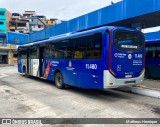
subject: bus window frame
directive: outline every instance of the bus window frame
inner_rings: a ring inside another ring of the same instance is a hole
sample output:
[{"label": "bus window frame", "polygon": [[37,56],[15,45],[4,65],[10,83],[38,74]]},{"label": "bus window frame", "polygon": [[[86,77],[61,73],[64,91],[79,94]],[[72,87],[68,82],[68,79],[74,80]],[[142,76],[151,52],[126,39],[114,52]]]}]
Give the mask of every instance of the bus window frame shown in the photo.
[{"label": "bus window frame", "polygon": [[[22,47],[18,48],[18,53],[17,53],[18,55],[18,59],[27,59],[27,52],[28,48],[26,47]],[[19,52],[23,51],[23,49],[26,53],[26,57],[25,58],[21,56],[23,55],[20,53]]]},{"label": "bus window frame", "polygon": [[[32,59],[39,59],[38,48],[39,50],[39,45],[33,45],[35,46],[31,46],[28,48],[29,52],[29,58]],[[32,58],[31,55],[31,50],[34,48],[36,48],[37,52],[36,58]]]},{"label": "bus window frame", "polygon": [[[142,33],[141,33],[137,31],[137,32],[125,30],[118,29],[114,31],[113,32],[113,40],[112,38],[114,47],[121,51],[134,51],[132,52],[136,51],[140,51],[142,48],[143,50],[144,44],[143,42],[145,41],[144,36],[142,36]],[[116,45],[115,38],[115,36],[116,32],[123,32],[123,31],[128,33],[128,32],[132,33],[136,34],[135,33],[139,34],[142,38],[141,37],[142,41],[141,39],[142,42],[140,47],[136,49],[137,48],[124,48],[120,47],[117,43]]]}]

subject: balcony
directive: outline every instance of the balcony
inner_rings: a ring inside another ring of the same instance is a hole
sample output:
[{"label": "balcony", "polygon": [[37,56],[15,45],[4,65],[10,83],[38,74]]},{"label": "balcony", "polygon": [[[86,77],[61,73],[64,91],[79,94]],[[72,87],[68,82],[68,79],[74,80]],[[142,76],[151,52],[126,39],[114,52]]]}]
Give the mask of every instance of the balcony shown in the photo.
[{"label": "balcony", "polygon": [[10,26],[9,28],[13,30],[17,29],[16,28],[15,26]]},{"label": "balcony", "polygon": [[0,43],[0,49],[2,49],[9,50],[10,48],[10,46],[6,44]]}]

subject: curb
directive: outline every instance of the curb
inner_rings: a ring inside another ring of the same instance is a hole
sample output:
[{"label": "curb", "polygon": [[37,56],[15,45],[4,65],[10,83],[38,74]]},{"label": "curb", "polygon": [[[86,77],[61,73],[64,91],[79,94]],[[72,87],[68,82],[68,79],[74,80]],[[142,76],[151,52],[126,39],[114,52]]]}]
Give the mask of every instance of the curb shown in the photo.
[{"label": "curb", "polygon": [[121,88],[118,88],[118,90],[126,92],[129,92],[138,94],[147,96],[156,98],[160,98],[160,91],[159,90],[155,90],[146,88],[138,87],[125,87]]},{"label": "curb", "polygon": [[16,66],[16,64],[0,64],[0,67],[12,66]]}]

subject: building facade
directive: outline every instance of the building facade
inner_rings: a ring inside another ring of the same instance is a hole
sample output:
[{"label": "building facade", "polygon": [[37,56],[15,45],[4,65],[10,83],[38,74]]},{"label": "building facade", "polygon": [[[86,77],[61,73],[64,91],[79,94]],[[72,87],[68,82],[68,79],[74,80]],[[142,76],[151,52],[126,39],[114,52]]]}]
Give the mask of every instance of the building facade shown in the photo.
[{"label": "building facade", "polygon": [[44,29],[46,25],[45,23],[46,19],[46,17],[41,15],[42,16],[38,15],[35,15],[37,16],[32,16],[29,18],[29,22],[30,32],[34,32],[39,31]]},{"label": "building facade", "polygon": [[55,18],[51,19],[48,20],[44,15],[37,15],[35,11],[25,11],[22,15],[19,13],[11,13],[4,8],[0,8],[0,64],[16,64],[17,62],[17,58],[16,47],[18,46],[12,45],[8,45],[7,42],[6,36],[8,31],[12,31],[13,32],[29,34],[30,33],[42,30],[49,26],[53,26],[61,23],[61,20],[59,20]]},{"label": "building facade", "polygon": [[9,23],[11,18],[11,13],[7,10],[3,8],[0,8],[0,64],[15,64],[17,63],[17,59],[16,46],[14,45],[7,45],[6,36],[7,31],[11,30],[10,29]]},{"label": "building facade", "polygon": [[29,24],[29,20],[24,19],[22,18],[18,18],[12,17],[9,23],[10,28],[9,26],[10,30],[10,31],[20,33],[29,33],[30,31]]}]

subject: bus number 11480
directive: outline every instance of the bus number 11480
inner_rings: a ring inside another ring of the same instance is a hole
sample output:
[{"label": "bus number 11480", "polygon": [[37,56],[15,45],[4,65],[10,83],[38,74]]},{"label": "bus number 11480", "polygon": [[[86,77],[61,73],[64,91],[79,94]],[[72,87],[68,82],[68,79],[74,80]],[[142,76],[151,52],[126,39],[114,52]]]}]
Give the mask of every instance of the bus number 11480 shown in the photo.
[{"label": "bus number 11480", "polygon": [[96,70],[97,68],[97,64],[86,64],[86,69],[91,69]]}]

